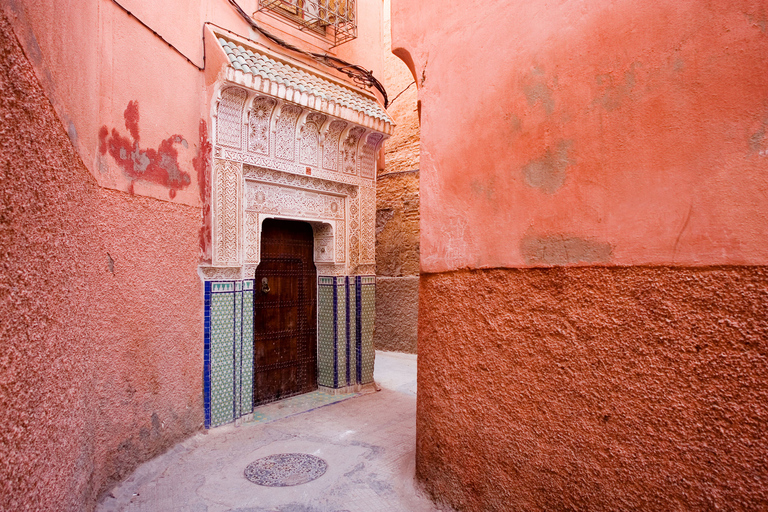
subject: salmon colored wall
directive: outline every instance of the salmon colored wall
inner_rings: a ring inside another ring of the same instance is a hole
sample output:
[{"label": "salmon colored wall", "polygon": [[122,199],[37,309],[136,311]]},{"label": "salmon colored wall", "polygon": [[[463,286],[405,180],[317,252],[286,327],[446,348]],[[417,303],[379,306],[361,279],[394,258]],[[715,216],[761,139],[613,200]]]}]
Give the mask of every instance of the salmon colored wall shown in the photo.
[{"label": "salmon colored wall", "polygon": [[419,296],[419,390],[417,420],[417,476],[434,498],[466,511],[549,510],[762,510],[768,506],[766,389],[768,220],[768,99],[768,12],[763,1],[702,2],[692,1],[493,1],[482,3],[392,0],[393,49],[417,75],[421,105],[421,270]]},{"label": "salmon colored wall", "polygon": [[518,267],[557,264],[764,264],[768,259],[768,203],[764,200],[768,162],[768,76],[763,71],[768,63],[768,39],[765,3],[758,0],[706,3],[691,0],[644,3],[600,0],[573,2],[490,1],[479,8],[468,3],[393,1],[393,48],[404,48],[414,60],[422,105],[422,270],[436,272],[460,268]]},{"label": "salmon colored wall", "polygon": [[[203,22],[211,22],[246,36],[257,37],[225,0],[158,2],[118,1],[185,55],[180,55],[109,0],[75,2],[9,0],[0,5],[0,115],[6,121],[0,133],[0,305],[0,337],[5,351],[0,363],[0,508],[4,510],[92,510],[99,496],[143,462],[203,427],[203,298],[198,266],[208,253],[210,217],[205,211],[211,158],[209,76],[195,67],[203,64]],[[213,80],[222,62],[213,58]]]},{"label": "salmon colored wall", "polygon": [[[200,121],[208,121],[210,110],[204,91],[204,76],[198,68],[204,66],[203,24],[210,23],[256,40],[264,40],[244,22],[226,0],[144,2],[137,0],[117,1],[168,42],[163,41],[109,0],[74,2],[10,0],[3,5],[47,93],[86,165],[101,186],[131,193],[200,207],[201,203],[194,161],[205,142],[200,135]],[[366,0],[358,6],[360,37],[329,52],[369,68],[382,70],[381,29],[381,0]],[[303,48],[323,53],[329,51],[328,43],[296,28],[277,17],[260,15],[256,17],[267,28]],[[248,15],[256,12],[257,0],[241,0],[240,4]],[[138,144],[129,124],[138,128]],[[127,119],[127,110],[131,111],[137,122]],[[181,54],[171,49],[167,42],[177,48]]]},{"label": "salmon colored wall", "polygon": [[593,511],[760,510],[768,509],[768,407],[768,268],[731,266],[718,268],[598,267],[475,270],[421,275],[420,292],[417,427],[417,475],[432,496],[462,511],[491,512],[573,510]]},{"label": "salmon colored wall", "polygon": [[0,401],[0,510],[91,510],[100,494],[142,462],[202,427],[202,293],[197,273],[199,209],[98,187],[73,147],[4,16],[0,22],[0,114],[7,122],[0,132],[0,258],[4,264],[0,279],[0,335],[2,342]]}]

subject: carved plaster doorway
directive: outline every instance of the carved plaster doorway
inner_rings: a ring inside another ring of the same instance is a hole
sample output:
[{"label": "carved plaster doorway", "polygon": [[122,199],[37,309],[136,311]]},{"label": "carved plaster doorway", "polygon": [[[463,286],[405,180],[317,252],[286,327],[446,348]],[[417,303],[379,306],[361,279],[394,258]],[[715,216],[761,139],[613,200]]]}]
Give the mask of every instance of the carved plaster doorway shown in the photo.
[{"label": "carved plaster doorway", "polygon": [[254,370],[253,405],[255,406],[317,389],[317,272],[314,261],[314,233],[311,225],[305,222],[289,220],[265,219],[262,224],[260,265],[254,271]]}]

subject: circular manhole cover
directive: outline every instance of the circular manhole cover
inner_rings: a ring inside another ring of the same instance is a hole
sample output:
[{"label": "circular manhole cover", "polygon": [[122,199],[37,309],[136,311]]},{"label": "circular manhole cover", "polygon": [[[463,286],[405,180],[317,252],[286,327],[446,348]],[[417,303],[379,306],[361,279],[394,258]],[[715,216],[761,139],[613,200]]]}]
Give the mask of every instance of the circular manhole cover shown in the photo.
[{"label": "circular manhole cover", "polygon": [[275,454],[256,460],[247,466],[244,473],[246,478],[253,483],[264,486],[279,487],[292,486],[307,483],[320,477],[326,472],[328,465],[326,461],[313,455],[298,453]]}]

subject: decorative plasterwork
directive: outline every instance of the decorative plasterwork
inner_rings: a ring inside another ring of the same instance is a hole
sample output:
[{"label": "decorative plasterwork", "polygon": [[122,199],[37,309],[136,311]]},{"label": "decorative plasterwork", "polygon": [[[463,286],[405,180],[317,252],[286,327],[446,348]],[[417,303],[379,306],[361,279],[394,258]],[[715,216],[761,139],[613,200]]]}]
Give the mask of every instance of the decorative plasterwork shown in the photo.
[{"label": "decorative plasterwork", "polygon": [[315,234],[315,261],[319,271],[331,275],[349,275],[373,268],[375,252],[375,196],[376,154],[386,135],[286,101],[227,83],[218,86],[218,100],[214,108],[214,171],[212,177],[213,216],[212,229],[213,260],[211,266],[201,270],[202,276],[207,279],[236,274],[247,277],[259,263],[261,226],[264,218],[276,218],[304,220],[312,224]]},{"label": "decorative plasterwork", "polygon": [[237,265],[240,261],[239,253],[240,241],[239,216],[241,191],[241,171],[242,165],[237,162],[222,160],[214,160],[214,189],[215,193],[214,212],[214,229],[213,260],[217,265]]},{"label": "decorative plasterwork", "polygon": [[214,157],[296,174],[304,174],[355,185],[368,186],[376,179],[376,153],[385,139],[385,135],[299,106],[229,84],[224,84],[221,89],[214,117],[216,139],[214,147]]},{"label": "decorative plasterwork", "polygon": [[246,91],[238,87],[228,87],[222,90],[217,113],[217,124],[216,139],[219,144],[236,149],[241,149],[242,145],[242,111],[247,95]]},{"label": "decorative plasterwork", "polygon": [[249,135],[248,150],[253,153],[265,155],[270,155],[270,124],[273,111],[277,103],[274,99],[262,96],[255,99],[252,108],[249,113]]},{"label": "decorative plasterwork", "polygon": [[[261,222],[266,218],[280,218],[306,220],[315,227],[315,261],[333,263],[346,267],[347,225],[350,220],[351,210],[358,211],[359,196],[357,187],[328,181],[306,176],[299,176],[268,169],[246,166],[243,171],[244,183],[243,204],[246,228],[245,255],[245,264],[258,264],[259,259],[258,236]],[[359,226],[359,221],[355,220],[354,224]],[[371,245],[375,244],[375,240],[371,239]]]},{"label": "decorative plasterwork", "polygon": [[361,126],[368,129],[390,135],[394,127],[391,119],[387,113],[370,93],[350,87],[337,79],[295,61],[288,64],[285,59],[265,50],[259,49],[251,42],[229,35],[217,34],[220,47],[230,64],[223,72],[225,80],[256,92],[293,103]]}]

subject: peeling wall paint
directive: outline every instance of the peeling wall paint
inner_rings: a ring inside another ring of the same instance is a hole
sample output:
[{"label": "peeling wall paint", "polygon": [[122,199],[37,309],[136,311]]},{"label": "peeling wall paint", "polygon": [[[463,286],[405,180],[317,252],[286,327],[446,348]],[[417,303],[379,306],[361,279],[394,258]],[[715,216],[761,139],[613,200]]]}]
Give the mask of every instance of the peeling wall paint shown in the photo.
[{"label": "peeling wall paint", "polygon": [[99,150],[102,155],[109,153],[129,178],[136,180],[142,180],[161,185],[168,188],[168,195],[172,200],[176,195],[177,190],[185,188],[190,185],[191,180],[189,174],[180,168],[177,146],[182,146],[185,150],[189,147],[187,141],[180,135],[173,135],[163,140],[157,148],[141,149],[140,144],[139,121],[140,121],[138,101],[130,101],[124,112],[125,126],[132,138],[124,137],[114,128],[110,131],[105,125],[99,130]]},{"label": "peeling wall paint", "polygon": [[600,263],[605,264],[611,262],[612,248],[609,243],[590,240],[574,236],[562,235],[553,235],[541,237],[529,235],[521,241],[521,251],[527,264],[531,266],[538,266],[542,265],[551,266],[574,264]]},{"label": "peeling wall paint", "polygon": [[197,154],[193,161],[193,166],[197,173],[197,179],[202,207],[202,225],[199,232],[200,254],[200,258],[201,262],[210,263],[212,256],[212,243],[211,239],[212,233],[211,191],[209,185],[211,182],[211,165],[212,145],[209,139],[207,123],[201,118],[199,128],[199,144],[197,148]]}]

